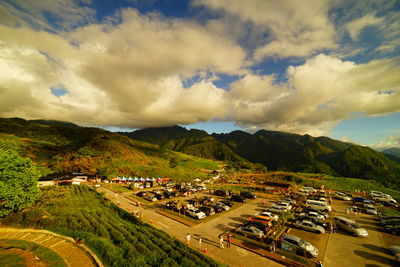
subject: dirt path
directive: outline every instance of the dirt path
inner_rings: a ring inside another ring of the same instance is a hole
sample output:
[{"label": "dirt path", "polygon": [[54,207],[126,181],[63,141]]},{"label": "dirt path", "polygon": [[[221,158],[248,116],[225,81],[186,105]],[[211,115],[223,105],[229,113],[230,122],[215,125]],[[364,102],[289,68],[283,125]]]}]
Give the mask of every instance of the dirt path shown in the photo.
[{"label": "dirt path", "polygon": [[[202,249],[207,248],[208,252],[207,255],[219,262],[231,266],[243,267],[250,266],[283,266],[271,260],[248,251],[238,246],[233,246],[223,249],[219,248],[218,235],[224,233],[227,221],[227,219],[223,216],[232,216],[232,213],[227,213],[212,220],[212,221],[192,227],[187,226],[175,221],[160,214],[156,213],[156,209],[153,205],[146,207],[141,207],[140,210],[143,220],[151,224],[155,227],[165,232],[183,242],[187,233],[191,234],[190,246],[194,249],[200,250],[199,238],[201,235],[202,241]],[[102,187],[97,189],[100,192],[104,192],[106,197],[115,203],[118,198],[120,207],[128,211],[132,211],[138,209],[132,202],[121,194],[115,195],[117,194],[108,189]],[[246,205],[244,205],[231,212],[245,214],[246,212]]]},{"label": "dirt path", "polygon": [[101,267],[103,266],[95,254],[89,250],[86,246],[82,245],[78,246],[74,243],[73,239],[68,237],[63,236],[44,230],[24,229],[4,228],[0,228],[0,239],[23,240],[39,244],[56,252],[64,259],[68,266],[91,267]]}]

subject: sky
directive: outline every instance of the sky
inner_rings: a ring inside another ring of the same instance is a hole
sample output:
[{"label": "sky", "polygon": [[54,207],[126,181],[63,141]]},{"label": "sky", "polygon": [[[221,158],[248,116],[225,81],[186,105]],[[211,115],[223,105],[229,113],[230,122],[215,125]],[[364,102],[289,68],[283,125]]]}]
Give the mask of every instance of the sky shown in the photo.
[{"label": "sky", "polygon": [[123,130],[178,125],[219,133],[240,130],[252,132],[262,129],[330,137],[376,148],[400,147],[400,0],[361,0],[357,1],[335,0],[136,0],[0,0],[0,117],[21,117],[27,119],[47,119],[67,121],[82,125],[97,126],[112,130]]}]

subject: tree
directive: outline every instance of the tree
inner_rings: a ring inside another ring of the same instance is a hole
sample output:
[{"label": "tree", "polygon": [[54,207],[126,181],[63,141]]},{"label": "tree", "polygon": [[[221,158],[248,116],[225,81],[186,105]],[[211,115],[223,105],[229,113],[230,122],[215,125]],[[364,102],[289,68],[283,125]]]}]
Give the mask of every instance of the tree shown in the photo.
[{"label": "tree", "polygon": [[29,158],[21,158],[17,153],[8,151],[6,152],[0,152],[0,217],[3,217],[13,211],[21,210],[29,206],[33,203],[40,192],[37,184],[40,174]]}]

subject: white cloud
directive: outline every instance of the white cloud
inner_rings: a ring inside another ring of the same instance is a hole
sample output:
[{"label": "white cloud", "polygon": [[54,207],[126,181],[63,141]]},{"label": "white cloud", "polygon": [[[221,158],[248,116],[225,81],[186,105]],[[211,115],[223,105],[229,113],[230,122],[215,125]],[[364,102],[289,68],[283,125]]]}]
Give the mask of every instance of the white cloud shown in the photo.
[{"label": "white cloud", "polygon": [[[184,87],[182,81],[197,76],[202,77],[205,72],[233,74],[247,73],[244,68],[246,53],[242,48],[229,39],[207,32],[207,28],[181,20],[167,19],[156,14],[140,15],[136,10],[126,9],[104,24],[93,24],[77,28],[71,32],[49,33],[24,27],[16,28],[0,25],[2,36],[0,43],[0,87],[1,100],[0,116],[20,116],[26,118],[55,118],[84,124],[89,121],[94,125],[111,125],[125,127],[141,127],[191,123],[208,120],[225,114],[226,106],[224,98],[225,91],[216,87],[205,78],[201,78],[188,88]],[[68,93],[59,97],[52,95],[50,87],[63,84]]]},{"label": "white cloud", "polygon": [[232,84],[233,89],[230,93],[232,103],[231,118],[239,122],[242,126],[247,127],[256,125],[259,129],[263,128],[302,133],[327,134],[335,124],[344,119],[352,117],[352,114],[363,114],[369,116],[376,116],[400,111],[400,63],[399,58],[372,61],[366,64],[357,64],[321,54],[308,60],[302,66],[289,67],[287,71],[288,80],[286,84],[275,85],[272,81],[272,77],[260,77],[252,78],[246,77]]},{"label": "white cloud", "polygon": [[[244,22],[251,22],[259,32],[259,43],[254,52],[254,57],[258,62],[267,57],[277,57],[281,58],[290,57],[305,57],[324,49],[332,49],[337,48],[334,25],[329,21],[328,12],[331,6],[331,1],[326,0],[308,1],[306,5],[304,1],[282,0],[278,1],[248,0],[245,4],[240,0],[222,1],[224,0],[196,0],[193,4],[202,5],[213,10],[222,11],[229,16],[239,17]],[[268,35],[267,39],[261,37],[266,34]],[[260,32],[260,27],[264,31]]]}]

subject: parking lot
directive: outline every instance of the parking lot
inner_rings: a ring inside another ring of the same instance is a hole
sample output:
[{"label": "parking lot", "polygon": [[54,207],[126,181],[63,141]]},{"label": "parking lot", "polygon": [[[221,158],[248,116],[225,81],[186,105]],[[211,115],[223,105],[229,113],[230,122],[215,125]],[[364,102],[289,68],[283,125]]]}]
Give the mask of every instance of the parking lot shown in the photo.
[{"label": "parking lot", "polygon": [[[359,237],[355,237],[339,228],[335,234],[318,234],[294,228],[290,228],[290,233],[310,242],[319,249],[319,254],[318,258],[322,260],[325,266],[360,266],[398,266],[394,256],[390,254],[387,248],[391,245],[400,245],[400,237],[385,232],[379,224],[377,215],[370,215],[363,213],[359,215],[345,213],[345,208],[352,206],[351,201],[344,201],[334,199],[332,205],[333,211],[329,214],[328,223],[332,220],[334,216],[344,216],[348,218],[353,219],[368,231],[369,236],[365,238]],[[253,216],[258,212],[263,211],[266,207],[271,205],[274,200],[266,200],[257,199],[253,200],[248,200],[246,204],[241,204],[237,207],[213,216],[215,217],[191,228],[177,223],[171,219],[161,216],[154,211],[161,207],[165,201],[159,203],[146,209],[146,220],[151,221],[156,226],[179,239],[183,239],[184,233],[191,232],[195,236],[201,236],[209,241],[210,246],[218,248],[218,235],[227,231],[232,230],[246,221],[248,217]],[[231,266],[254,266],[261,264],[265,266],[279,265],[260,256],[236,247],[227,254],[229,252],[209,253],[213,258]],[[233,258],[239,256],[247,259],[238,261]],[[197,196],[199,197],[203,196],[203,193]]]}]

